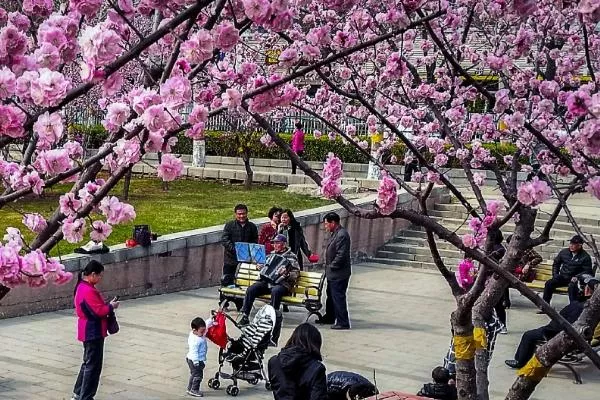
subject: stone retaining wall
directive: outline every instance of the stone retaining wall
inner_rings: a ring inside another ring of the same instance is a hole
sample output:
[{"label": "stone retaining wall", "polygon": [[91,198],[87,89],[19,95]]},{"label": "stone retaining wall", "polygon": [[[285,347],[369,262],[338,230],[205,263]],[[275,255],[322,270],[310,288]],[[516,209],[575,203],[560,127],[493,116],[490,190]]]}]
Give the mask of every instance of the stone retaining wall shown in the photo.
[{"label": "stone retaining wall", "polygon": [[[108,299],[117,294],[123,298],[144,296],[218,285],[220,281],[223,251],[220,243],[222,225],[205,228],[161,236],[147,248],[138,247],[129,249],[122,245],[112,246],[110,253],[92,256],[79,255],[73,254],[63,257],[63,261],[69,271],[76,272],[92,258],[98,259],[107,267],[99,288]],[[392,237],[395,233],[409,225],[408,221],[387,219],[367,220],[351,216],[337,204],[299,212],[295,215],[303,227],[310,248],[322,255],[326,238],[326,234],[322,228],[322,218],[327,212],[334,211],[338,212],[342,218],[342,223],[348,230],[352,238],[352,252],[354,257],[373,256],[376,250]],[[14,289],[0,301],[0,319],[47,311],[51,311],[71,307],[74,282],[61,286],[50,285],[40,289],[20,287]],[[450,198],[445,188],[435,188],[429,201],[431,206],[436,202],[448,202]],[[416,203],[407,193],[401,193],[399,201],[402,208],[418,208]],[[375,200],[373,195],[354,202],[367,206]],[[266,223],[267,219],[261,218],[252,220],[258,224]],[[215,288],[215,300],[218,294]]]}]

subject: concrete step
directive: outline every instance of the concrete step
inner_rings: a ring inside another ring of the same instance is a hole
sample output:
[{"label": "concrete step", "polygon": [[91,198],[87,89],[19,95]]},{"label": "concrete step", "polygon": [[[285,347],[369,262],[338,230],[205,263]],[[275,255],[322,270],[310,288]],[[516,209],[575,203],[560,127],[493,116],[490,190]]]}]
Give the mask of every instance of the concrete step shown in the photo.
[{"label": "concrete step", "polygon": [[[461,226],[463,222],[462,220],[438,220],[437,222],[444,226],[446,228],[450,230],[455,232],[460,235],[466,234],[471,232],[466,223]],[[568,241],[574,234],[573,230],[566,230],[555,228],[550,231],[549,237],[553,239],[560,239]],[[503,230],[505,236],[511,233],[514,229],[514,225],[507,224]],[[425,230],[425,228],[415,226],[410,228],[413,230]],[[541,233],[541,229],[536,229],[533,234],[534,238],[537,234]]]},{"label": "concrete step", "polygon": [[[436,217],[448,218],[461,219],[466,219],[466,212],[462,211],[440,210],[433,209],[429,213],[430,215]],[[600,219],[596,220],[595,219],[578,217],[577,219],[578,223],[582,226],[589,227],[596,227],[600,226]],[[549,214],[545,213],[538,213],[536,221],[536,226],[543,226],[550,218]],[[568,227],[572,227],[566,215],[559,215],[556,222],[558,224],[562,224]]]},{"label": "concrete step", "polygon": [[[400,268],[413,268],[420,269],[437,270],[436,265],[432,262],[420,262],[404,260],[397,260],[386,258],[373,257],[367,261],[372,264],[386,265],[395,267]],[[454,270],[455,265],[449,264],[445,266],[451,270]]]},{"label": "concrete step", "polygon": [[[387,251],[381,250],[376,252],[376,258],[389,259],[397,260],[414,262],[419,263],[429,263],[433,261],[431,255],[423,255],[402,253],[391,251]],[[461,255],[457,254],[458,257],[442,257],[443,261],[448,265],[457,265],[462,259]]]}]

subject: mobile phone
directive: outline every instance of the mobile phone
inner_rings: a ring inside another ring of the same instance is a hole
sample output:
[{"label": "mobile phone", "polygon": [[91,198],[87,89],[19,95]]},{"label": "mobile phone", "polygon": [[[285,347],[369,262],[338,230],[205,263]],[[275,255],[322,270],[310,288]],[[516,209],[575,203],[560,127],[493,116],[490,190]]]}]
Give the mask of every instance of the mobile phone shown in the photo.
[{"label": "mobile phone", "polygon": [[113,299],[113,301],[119,301],[120,300],[120,296],[115,296]]}]

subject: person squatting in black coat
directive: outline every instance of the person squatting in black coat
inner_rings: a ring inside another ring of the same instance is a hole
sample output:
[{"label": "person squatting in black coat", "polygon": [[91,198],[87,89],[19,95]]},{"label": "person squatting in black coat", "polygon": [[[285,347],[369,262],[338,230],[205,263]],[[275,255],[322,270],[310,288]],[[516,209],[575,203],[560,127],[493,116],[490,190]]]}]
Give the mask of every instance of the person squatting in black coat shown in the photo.
[{"label": "person squatting in black coat", "polygon": [[374,384],[364,377],[356,373],[345,371],[335,371],[327,375],[327,400],[358,400],[367,398],[375,395],[379,393]]},{"label": "person squatting in black coat", "polygon": [[450,374],[447,368],[439,366],[433,369],[432,374],[433,383],[426,383],[416,395],[419,396],[442,400],[457,400],[457,393],[456,386],[449,383],[450,381]]}]

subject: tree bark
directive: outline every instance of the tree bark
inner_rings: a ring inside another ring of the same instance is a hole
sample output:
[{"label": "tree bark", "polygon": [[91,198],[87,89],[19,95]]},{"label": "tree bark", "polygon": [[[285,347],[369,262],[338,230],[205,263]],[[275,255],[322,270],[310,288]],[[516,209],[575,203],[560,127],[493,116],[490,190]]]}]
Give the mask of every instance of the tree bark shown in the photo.
[{"label": "tree bark", "polygon": [[122,196],[123,200],[127,201],[129,198],[130,187],[132,172],[130,169],[125,175],[124,179]]},{"label": "tree bark", "polygon": [[246,171],[246,176],[244,185],[245,189],[246,190],[250,190],[252,189],[253,177],[253,172],[252,168],[250,164],[250,156],[248,152],[248,150],[247,150],[242,153],[242,158],[244,162],[244,166]]}]

